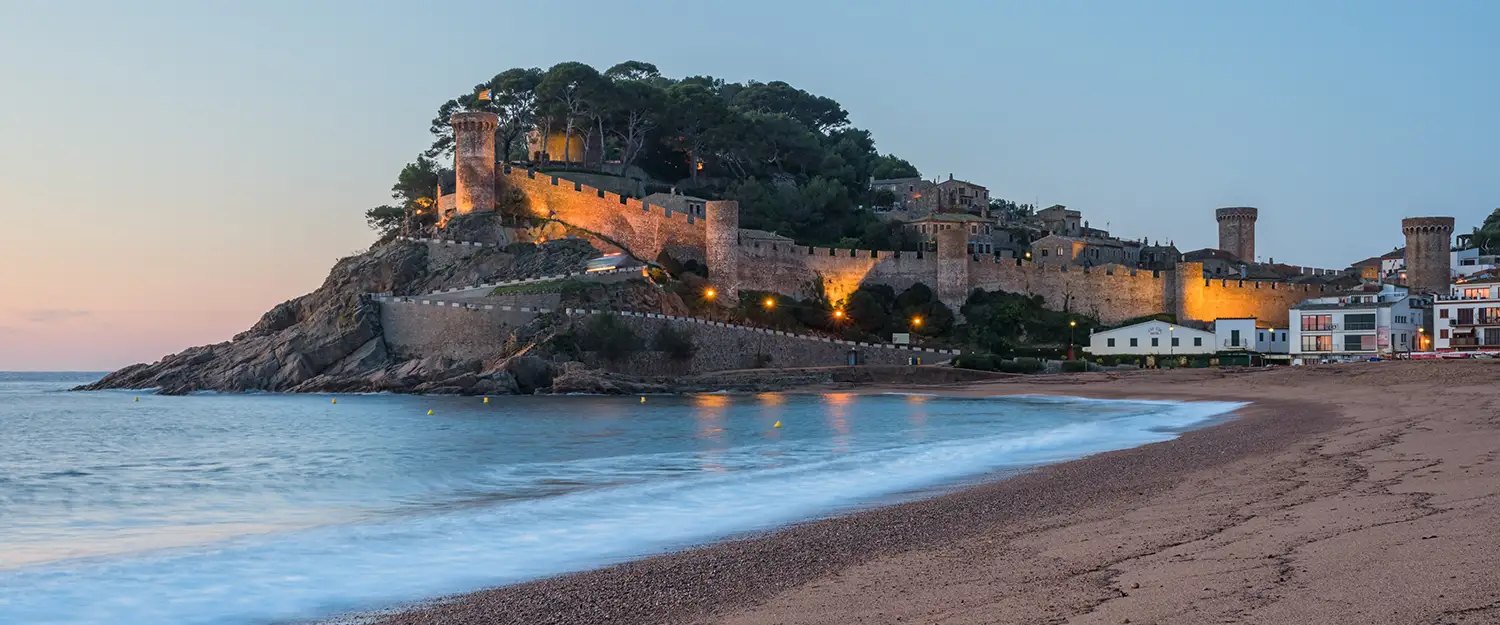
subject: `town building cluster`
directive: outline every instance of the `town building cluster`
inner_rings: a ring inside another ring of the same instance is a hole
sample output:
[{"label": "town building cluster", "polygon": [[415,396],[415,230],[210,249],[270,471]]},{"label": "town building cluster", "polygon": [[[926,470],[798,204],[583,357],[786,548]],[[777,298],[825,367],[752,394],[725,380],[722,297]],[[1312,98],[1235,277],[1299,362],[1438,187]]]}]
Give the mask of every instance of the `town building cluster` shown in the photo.
[{"label": "town building cluster", "polygon": [[1088,224],[1081,212],[1057,204],[1041,210],[1000,210],[990,204],[988,188],[950,176],[947,181],[928,181],[917,177],[871,181],[872,189],[890,190],[891,205],[876,207],[885,218],[900,222],[930,243],[941,230],[960,229],[967,232],[969,254],[1018,259],[1040,265],[1083,268],[1117,266],[1140,270],[1171,271],[1180,263],[1201,263],[1203,279],[1319,285],[1319,294],[1290,307],[1280,328],[1266,319],[1230,318],[1184,324],[1155,320],[1093,333],[1085,350],[1098,355],[1169,357],[1252,354],[1255,360],[1280,360],[1298,363],[1401,357],[1434,352],[1500,352],[1500,256],[1484,254],[1471,243],[1471,235],[1453,236],[1454,219],[1447,217],[1420,217],[1402,221],[1407,245],[1337,270],[1279,263],[1256,255],[1255,225],[1260,213],[1256,207],[1230,207],[1215,209],[1220,241],[1216,247],[1180,251],[1173,241],[1123,240]]}]

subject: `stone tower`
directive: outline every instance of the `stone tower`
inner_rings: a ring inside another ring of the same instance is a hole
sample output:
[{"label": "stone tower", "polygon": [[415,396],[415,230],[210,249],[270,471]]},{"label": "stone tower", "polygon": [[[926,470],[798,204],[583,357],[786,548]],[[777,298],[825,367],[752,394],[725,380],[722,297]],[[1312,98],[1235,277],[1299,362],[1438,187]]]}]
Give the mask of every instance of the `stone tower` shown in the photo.
[{"label": "stone tower", "polygon": [[725,305],[734,306],[738,301],[739,279],[739,220],[738,203],[734,201],[708,201],[705,205],[705,258],[709,273],[709,280],[717,292],[717,299]]},{"label": "stone tower", "polygon": [[963,223],[957,223],[946,229],[936,232],[937,254],[937,283],[935,291],[939,299],[957,315],[961,307],[969,295],[969,267],[972,257],[968,248],[968,229]]},{"label": "stone tower", "polygon": [[462,112],[454,115],[449,119],[454,131],[454,147],[456,179],[455,204],[456,213],[466,214],[476,210],[491,211],[495,206],[495,158],[496,154],[495,133],[498,126],[498,115],[487,112]]},{"label": "stone tower", "polygon": [[1405,261],[1408,288],[1413,292],[1446,293],[1451,279],[1450,254],[1455,221],[1453,217],[1419,217],[1402,219],[1402,230],[1406,238]]},{"label": "stone tower", "polygon": [[1219,232],[1219,249],[1232,253],[1242,261],[1248,263],[1255,263],[1255,223],[1258,217],[1258,209],[1253,207],[1227,207],[1215,209]]}]

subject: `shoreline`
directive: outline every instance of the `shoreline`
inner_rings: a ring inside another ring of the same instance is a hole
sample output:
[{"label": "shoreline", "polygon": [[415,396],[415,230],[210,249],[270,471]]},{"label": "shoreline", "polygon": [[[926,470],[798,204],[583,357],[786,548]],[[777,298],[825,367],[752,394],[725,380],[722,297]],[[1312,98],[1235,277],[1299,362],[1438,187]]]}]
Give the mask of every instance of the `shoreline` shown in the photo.
[{"label": "shoreline", "polygon": [[[586,571],[435,599],[365,618],[367,622],[395,625],[426,623],[694,623],[762,603],[779,594],[882,558],[937,549],[1061,514],[1071,514],[1162,491],[1188,472],[1212,468],[1255,454],[1270,453],[1337,426],[1336,410],[1327,405],[1167,389],[1115,389],[1116,374],[1063,374],[1060,380],[1011,379],[926,386],[920,390],[950,396],[1041,395],[1156,401],[1250,401],[1214,424],[1180,433],[1174,439],[1000,475],[980,477],[973,483],[913,500],[884,505]],[[877,383],[852,389],[844,385],[790,389],[790,393],[840,391],[873,394],[911,391]],[[1259,375],[1254,369],[1238,375]]]}]

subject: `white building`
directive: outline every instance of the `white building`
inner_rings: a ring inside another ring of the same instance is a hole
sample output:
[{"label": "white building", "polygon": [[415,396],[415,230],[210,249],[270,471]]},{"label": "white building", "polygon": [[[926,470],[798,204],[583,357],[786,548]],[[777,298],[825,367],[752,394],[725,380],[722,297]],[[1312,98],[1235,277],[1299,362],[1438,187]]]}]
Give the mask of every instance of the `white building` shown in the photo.
[{"label": "white building", "polygon": [[[1479,272],[1494,269],[1500,264],[1500,257],[1492,255],[1481,255],[1479,249],[1474,247],[1450,249],[1450,274],[1455,279],[1471,276]],[[1405,267],[1404,248],[1400,248],[1381,257],[1381,276],[1400,281],[1406,280]]]},{"label": "white building", "polygon": [[1500,351],[1500,277],[1453,284],[1449,295],[1438,297],[1434,303],[1434,351]]},{"label": "white building", "polygon": [[1260,323],[1256,318],[1219,318],[1214,323],[1215,341],[1220,351],[1245,351],[1266,354],[1288,354],[1288,330],[1284,328],[1279,329]]},{"label": "white building", "polygon": [[1214,333],[1153,320],[1124,327],[1090,333],[1089,344],[1082,349],[1087,353],[1098,355],[1163,355],[1167,356],[1212,354],[1217,351]]},{"label": "white building", "polygon": [[1340,294],[1305,300],[1290,310],[1289,347],[1294,363],[1350,361],[1420,351],[1419,329],[1423,323],[1423,307],[1409,296],[1406,288],[1388,284],[1365,284]]}]

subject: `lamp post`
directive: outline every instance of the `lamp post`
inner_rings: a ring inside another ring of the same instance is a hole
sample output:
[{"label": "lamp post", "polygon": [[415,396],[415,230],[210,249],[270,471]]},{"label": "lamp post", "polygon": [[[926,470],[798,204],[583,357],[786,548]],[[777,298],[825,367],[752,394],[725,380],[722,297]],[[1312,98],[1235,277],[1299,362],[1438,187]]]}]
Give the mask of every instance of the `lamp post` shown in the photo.
[{"label": "lamp post", "polygon": [[1070,320],[1069,323],[1070,331],[1070,335],[1068,351],[1068,360],[1074,360],[1074,350],[1075,336],[1076,320]]},{"label": "lamp post", "polygon": [[1175,325],[1169,325],[1169,360],[1175,359]]}]

